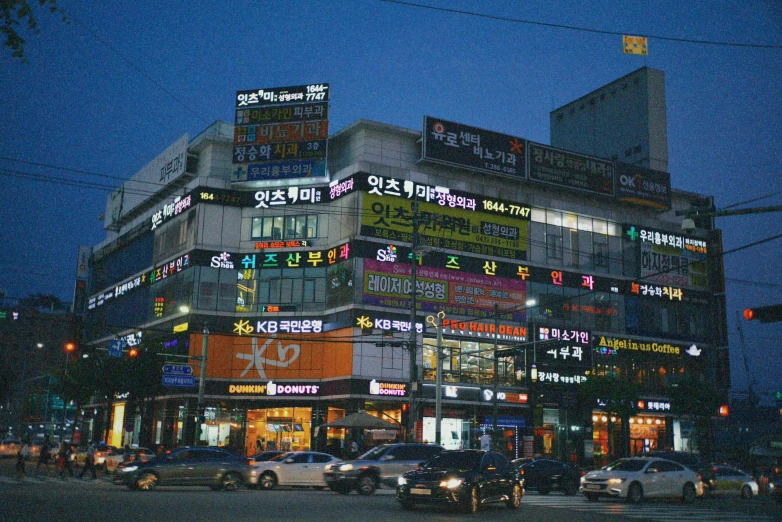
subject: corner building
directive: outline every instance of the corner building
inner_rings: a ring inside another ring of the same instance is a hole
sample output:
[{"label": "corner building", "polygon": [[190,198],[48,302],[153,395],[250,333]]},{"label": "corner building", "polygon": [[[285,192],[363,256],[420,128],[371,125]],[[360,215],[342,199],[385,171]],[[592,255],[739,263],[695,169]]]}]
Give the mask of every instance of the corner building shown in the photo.
[{"label": "corner building", "polygon": [[[360,119],[328,138],[327,170],[314,176],[254,179],[251,166],[238,164],[234,125],[218,121],[192,140],[184,136],[108,198],[105,216],[107,239],[93,249],[85,336],[94,346],[105,347],[115,337],[155,348],[172,364],[190,363],[197,386],[200,355],[206,342],[205,414],[200,443],[229,446],[252,454],[257,447],[298,450],[334,448],[350,436],[367,445],[403,438],[406,430],[353,432],[318,427],[361,409],[405,426],[410,393],[415,393],[416,432],[409,437],[434,442],[437,334],[425,318],[443,311],[442,442],[447,448],[478,447],[497,419],[504,450],[510,458],[539,455],[603,462],[620,429],[597,404],[585,404],[578,392],[590,373],[630,379],[642,388],[630,429],[631,451],[691,448],[692,421],[677,413],[666,390],[683,374],[697,375],[727,388],[722,279],[714,254],[722,250],[719,233],[703,222],[697,236],[683,234],[676,211],[703,204],[705,197],[672,189],[667,172],[559,148],[427,116],[420,131]],[[198,387],[165,386],[155,395],[150,444],[193,443]],[[119,394],[111,405],[95,403],[90,426],[116,444],[137,440],[142,429],[130,398]],[[410,375],[407,349],[411,327],[416,329],[416,375]],[[416,322],[410,323],[413,247],[416,253]]]}]

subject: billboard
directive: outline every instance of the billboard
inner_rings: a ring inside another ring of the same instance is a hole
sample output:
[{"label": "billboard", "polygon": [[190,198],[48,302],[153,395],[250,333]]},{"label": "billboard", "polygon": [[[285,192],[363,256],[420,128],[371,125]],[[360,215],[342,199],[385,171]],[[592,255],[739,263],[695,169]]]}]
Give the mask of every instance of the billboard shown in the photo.
[{"label": "billboard", "polygon": [[671,209],[671,197],[670,174],[666,172],[649,169],[642,167],[616,162],[616,178],[615,191],[617,199],[627,202],[667,210]]},{"label": "billboard", "polygon": [[425,115],[423,131],[423,149],[422,160],[445,164],[476,171],[508,176],[516,178],[526,178],[525,155],[527,140],[516,137],[431,117]]},{"label": "billboard", "polygon": [[[516,279],[501,278],[450,270],[425,267],[418,267],[416,281],[417,295],[416,302],[421,311],[431,312],[444,311],[451,314],[479,317],[493,316],[495,303],[502,312],[508,310],[514,321],[525,321],[526,282]],[[363,304],[370,305],[409,309],[411,290],[411,265],[406,263],[383,262],[371,259],[364,259]]]},{"label": "billboard", "polygon": [[642,280],[660,284],[686,288],[708,289],[709,283],[708,244],[706,240],[687,237],[682,235],[635,225],[623,225],[623,240],[639,243],[640,253],[640,276]]},{"label": "billboard", "polygon": [[326,161],[327,151],[329,84],[312,84],[299,86],[237,91],[236,96],[233,162],[237,167],[232,176],[232,182],[269,181],[326,177]]},{"label": "billboard", "polygon": [[[441,206],[436,203],[418,202],[418,232],[427,246],[522,260],[526,259],[528,228],[529,221],[503,215],[489,215],[446,206]],[[413,229],[413,201],[399,198],[391,198],[366,192],[363,196],[361,222],[361,234],[393,241],[411,242]]]},{"label": "billboard", "polygon": [[609,196],[614,196],[614,165],[612,161],[555,148],[529,141],[529,180],[537,182],[546,183],[568,189],[572,189]]}]

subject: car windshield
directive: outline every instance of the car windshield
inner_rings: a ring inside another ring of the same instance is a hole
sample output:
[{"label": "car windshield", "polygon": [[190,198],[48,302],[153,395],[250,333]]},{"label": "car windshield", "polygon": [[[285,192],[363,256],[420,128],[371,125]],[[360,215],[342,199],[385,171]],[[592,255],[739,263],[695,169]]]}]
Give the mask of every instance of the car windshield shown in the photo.
[{"label": "car windshield", "polygon": [[282,461],[289,457],[293,455],[293,454],[289,452],[287,453],[283,453],[272,458],[268,460],[270,461]]},{"label": "car windshield", "polygon": [[383,445],[372,448],[357,458],[360,460],[379,460],[382,455],[385,454],[390,447],[389,445]]},{"label": "car windshield", "polygon": [[422,466],[426,469],[437,469],[462,470],[479,469],[482,457],[482,453],[474,452],[470,452],[444,452],[439,455],[432,458]]},{"label": "car windshield", "polygon": [[642,470],[648,461],[636,459],[628,459],[626,460],[619,460],[612,463],[606,467],[606,470],[611,471],[617,471],[636,472]]}]

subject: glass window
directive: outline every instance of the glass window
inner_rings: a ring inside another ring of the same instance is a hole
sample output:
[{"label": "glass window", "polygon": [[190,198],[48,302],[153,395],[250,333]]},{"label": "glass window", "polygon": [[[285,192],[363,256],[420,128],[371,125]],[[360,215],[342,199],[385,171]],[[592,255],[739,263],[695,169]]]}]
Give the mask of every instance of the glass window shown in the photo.
[{"label": "glass window", "polygon": [[547,258],[550,260],[561,260],[563,255],[563,250],[562,233],[561,228],[557,226],[547,225],[546,230],[546,246]]}]

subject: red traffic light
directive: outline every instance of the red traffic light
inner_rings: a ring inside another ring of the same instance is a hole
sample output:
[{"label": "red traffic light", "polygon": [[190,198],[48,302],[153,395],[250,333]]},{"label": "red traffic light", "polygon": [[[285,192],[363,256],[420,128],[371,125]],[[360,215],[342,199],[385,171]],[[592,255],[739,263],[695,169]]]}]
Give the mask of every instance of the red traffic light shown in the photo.
[{"label": "red traffic light", "polygon": [[128,354],[130,356],[128,357],[135,358],[138,356],[139,352],[137,348],[131,348],[128,350]]},{"label": "red traffic light", "polygon": [[66,342],[64,345],[64,349],[66,353],[71,353],[75,351],[76,349],[76,343],[72,342]]},{"label": "red traffic light", "polygon": [[751,320],[755,319],[755,311],[749,308],[744,310],[743,315],[746,320]]},{"label": "red traffic light", "polygon": [[782,304],[753,308],[744,309],[743,315],[746,320],[757,320],[762,323],[778,322],[782,321]]},{"label": "red traffic light", "polygon": [[722,417],[728,417],[730,413],[730,410],[728,405],[720,405],[719,408],[719,416]]}]

